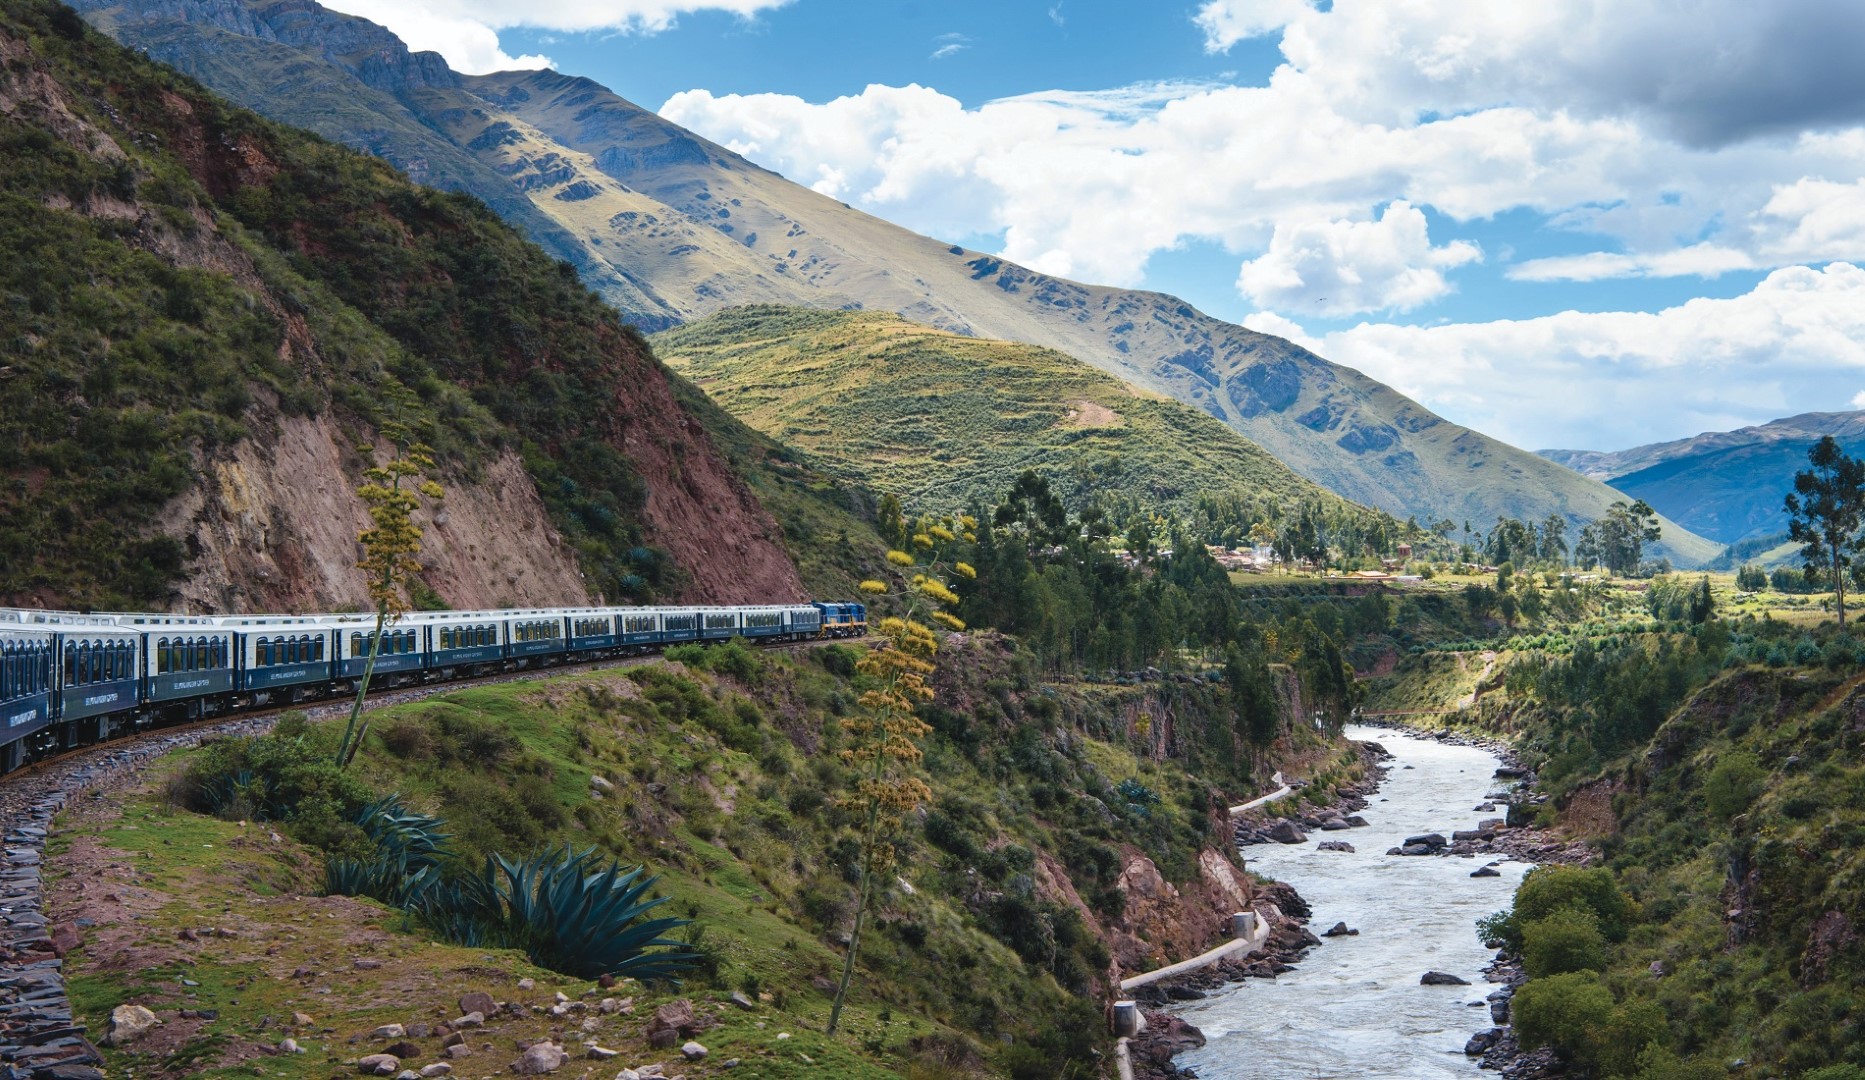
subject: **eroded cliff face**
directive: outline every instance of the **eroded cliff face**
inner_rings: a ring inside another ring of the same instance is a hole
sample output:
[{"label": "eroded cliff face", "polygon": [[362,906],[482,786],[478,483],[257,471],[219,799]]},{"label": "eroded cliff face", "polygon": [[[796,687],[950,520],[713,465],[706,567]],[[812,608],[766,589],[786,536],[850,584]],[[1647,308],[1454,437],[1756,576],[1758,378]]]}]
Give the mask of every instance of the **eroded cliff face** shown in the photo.
[{"label": "eroded cliff face", "polygon": [[[192,562],[173,606],[187,612],[305,612],[366,609],[371,606],[364,579],[355,564],[361,553],[356,537],[368,526],[366,508],[355,492],[358,457],[330,418],[282,418],[267,440],[246,439],[205,467],[202,482],[164,511],[162,531],[185,539]],[[519,459],[506,451],[474,480],[448,480],[446,498],[416,515],[424,530],[422,583],[456,609],[587,603],[590,597],[572,551],[563,544]]]}]

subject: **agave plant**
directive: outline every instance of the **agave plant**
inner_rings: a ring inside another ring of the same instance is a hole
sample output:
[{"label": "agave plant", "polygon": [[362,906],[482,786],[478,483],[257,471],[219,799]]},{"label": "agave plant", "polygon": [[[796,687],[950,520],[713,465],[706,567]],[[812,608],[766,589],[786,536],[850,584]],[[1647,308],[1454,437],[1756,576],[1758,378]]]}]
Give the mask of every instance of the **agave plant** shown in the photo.
[{"label": "agave plant", "polygon": [[201,788],[201,796],[211,813],[222,817],[237,809],[257,820],[264,820],[272,815],[268,814],[271,794],[267,778],[249,769],[243,769],[234,773],[223,775],[208,782]]},{"label": "agave plant", "polygon": [[444,819],[411,811],[405,806],[399,793],[393,793],[366,805],[359,810],[354,819],[386,857],[401,857],[412,871],[437,867],[447,854],[446,845],[452,835],[439,831],[445,824]]},{"label": "agave plant", "polygon": [[384,854],[368,861],[345,858],[330,858],[326,864],[325,894],[368,897],[397,908],[419,910],[428,895],[440,882],[438,866],[429,865],[411,868],[405,856]]},{"label": "agave plant", "polygon": [[688,944],[663,935],[690,922],[681,918],[643,918],[670,898],[647,898],[658,877],[644,877],[644,867],[625,868],[613,861],[604,869],[593,848],[577,852],[566,846],[547,850],[518,861],[490,855],[481,871],[432,888],[421,898],[419,912],[432,929],[460,945],[520,947],[539,965],[576,977],[594,978],[604,974],[674,981],[678,973],[694,965],[699,957]]}]

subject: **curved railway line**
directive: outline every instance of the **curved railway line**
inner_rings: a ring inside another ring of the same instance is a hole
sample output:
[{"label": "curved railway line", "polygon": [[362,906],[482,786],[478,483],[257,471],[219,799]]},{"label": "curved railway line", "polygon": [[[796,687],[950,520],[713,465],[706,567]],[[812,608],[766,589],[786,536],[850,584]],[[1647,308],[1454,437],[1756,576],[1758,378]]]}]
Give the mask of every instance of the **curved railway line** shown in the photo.
[{"label": "curved railway line", "polygon": [[[71,801],[99,785],[125,781],[159,757],[215,736],[262,734],[285,712],[299,711],[318,721],[342,715],[353,703],[344,697],[301,704],[270,705],[242,713],[163,727],[76,748],[32,763],[0,777],[0,1080],[103,1080],[103,1059],[72,1012],[63,974],[63,954],[77,943],[76,925],[51,923],[43,910],[45,845],[57,814]],[[383,689],[368,695],[366,712],[480,685],[550,679],[566,674],[663,662],[661,654],[576,662],[414,686]],[[869,642],[864,638],[759,644],[759,651],[794,652],[834,644]]]}]

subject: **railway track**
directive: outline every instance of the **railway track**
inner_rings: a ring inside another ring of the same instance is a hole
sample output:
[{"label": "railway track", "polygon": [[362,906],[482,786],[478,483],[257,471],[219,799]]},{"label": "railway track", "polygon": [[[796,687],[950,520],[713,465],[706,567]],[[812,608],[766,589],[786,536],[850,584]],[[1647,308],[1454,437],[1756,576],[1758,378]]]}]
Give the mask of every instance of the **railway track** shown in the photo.
[{"label": "railway track", "polygon": [[[346,698],[262,709],[162,728],[68,751],[0,777],[0,1080],[103,1080],[103,1059],[72,1012],[64,980],[63,955],[78,942],[76,924],[51,924],[43,910],[45,845],[58,812],[91,789],[124,783],[159,757],[218,736],[263,734],[286,712],[299,711],[317,721],[343,715],[353,704]],[[366,712],[479,685],[542,680],[576,672],[640,666],[665,660],[659,653],[508,672],[418,686],[388,688],[369,694]],[[864,644],[868,638],[761,645],[759,651],[796,652],[837,643]]]}]

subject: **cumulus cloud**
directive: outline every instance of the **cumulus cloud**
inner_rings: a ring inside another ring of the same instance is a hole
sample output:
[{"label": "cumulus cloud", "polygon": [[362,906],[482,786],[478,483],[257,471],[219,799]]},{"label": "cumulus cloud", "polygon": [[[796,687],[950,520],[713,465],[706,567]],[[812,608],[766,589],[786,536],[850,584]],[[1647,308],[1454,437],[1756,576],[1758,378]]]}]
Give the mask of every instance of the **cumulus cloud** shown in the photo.
[{"label": "cumulus cloud", "polygon": [[514,0],[331,0],[324,6],[375,21],[400,36],[412,49],[438,51],[455,69],[470,73],[549,66],[549,58],[531,55],[511,58],[498,45],[497,30],[517,27],[572,32],[603,30],[651,34],[671,28],[681,14],[709,10],[722,11],[748,18],[785,4],[790,0]]},{"label": "cumulus cloud", "polygon": [[1240,41],[1263,36],[1279,30],[1313,9],[1309,0],[1210,0],[1200,6],[1193,18],[1194,23],[1205,33],[1205,51],[1213,53],[1225,52]]},{"label": "cumulus cloud", "polygon": [[1530,319],[1427,326],[1367,323],[1314,338],[1289,323],[1252,316],[1252,326],[1290,328],[1307,347],[1389,384],[1457,420],[1521,446],[1565,445],[1609,449],[1754,423],[1844,400],[1865,370],[1865,269],[1837,261],[1823,268],[1793,267],[1773,271],[1746,294],[1726,299],[1700,298],[1656,312],[1563,313]]},{"label": "cumulus cloud", "polygon": [[1852,397],[1851,402],[1852,406],[1856,409],[1865,409],[1865,391],[1861,391]]},{"label": "cumulus cloud", "polygon": [[1330,317],[1379,310],[1405,312],[1439,298],[1452,290],[1442,271],[1481,259],[1479,247],[1464,240],[1433,248],[1424,213],[1402,201],[1395,201],[1375,220],[1276,224],[1267,252],[1243,265],[1238,281],[1238,291],[1262,308],[1296,309]]}]

